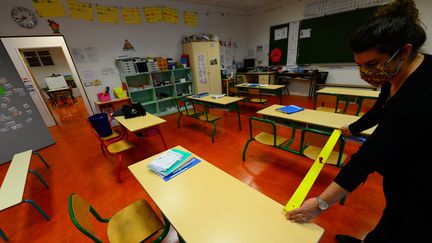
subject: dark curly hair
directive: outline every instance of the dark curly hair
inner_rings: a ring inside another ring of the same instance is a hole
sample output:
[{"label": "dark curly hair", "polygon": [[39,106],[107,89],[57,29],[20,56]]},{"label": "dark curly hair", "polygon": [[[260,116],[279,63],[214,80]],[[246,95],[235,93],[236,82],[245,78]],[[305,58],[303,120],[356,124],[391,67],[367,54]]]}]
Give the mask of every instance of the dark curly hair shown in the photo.
[{"label": "dark curly hair", "polygon": [[395,52],[402,46],[406,44],[413,44],[412,56],[415,56],[420,48],[424,43],[426,39],[426,34],[419,19],[419,12],[413,0],[396,0],[391,3],[380,7],[373,16],[366,21],[353,35],[350,42],[350,47],[354,53],[360,53],[371,49],[375,49],[381,53],[387,53],[391,54]]}]

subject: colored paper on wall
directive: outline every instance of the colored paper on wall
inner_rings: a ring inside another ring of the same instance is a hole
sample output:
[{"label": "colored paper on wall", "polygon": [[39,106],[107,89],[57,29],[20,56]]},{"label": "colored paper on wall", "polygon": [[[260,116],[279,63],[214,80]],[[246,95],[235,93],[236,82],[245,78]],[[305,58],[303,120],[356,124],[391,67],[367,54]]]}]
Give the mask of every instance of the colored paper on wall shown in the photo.
[{"label": "colored paper on wall", "polygon": [[82,20],[93,21],[93,8],[92,3],[85,2],[81,2],[74,0],[68,0],[67,3],[69,11],[69,16],[72,18],[78,19]]},{"label": "colored paper on wall", "polygon": [[151,23],[161,22],[162,20],[162,8],[160,7],[145,7],[144,10],[144,14],[146,21],[146,22]]},{"label": "colored paper on wall", "polygon": [[142,20],[141,21],[141,16],[140,9],[138,8],[124,8],[124,6],[121,10],[122,15],[124,23],[129,24],[140,24]]},{"label": "colored paper on wall", "polygon": [[176,9],[171,8],[167,7],[163,7],[163,20],[168,23],[178,24],[178,13]]},{"label": "colored paper on wall", "polygon": [[96,6],[97,14],[99,22],[104,23],[118,23],[119,19],[118,14],[118,8],[114,6],[115,7],[111,6],[98,5]]},{"label": "colored paper on wall", "polygon": [[40,17],[61,17],[65,16],[65,14],[61,0],[32,0],[33,4],[34,7],[37,13]]},{"label": "colored paper on wall", "polygon": [[197,12],[191,11],[184,11],[184,24],[186,25],[193,26],[197,26],[198,24],[198,16]]}]

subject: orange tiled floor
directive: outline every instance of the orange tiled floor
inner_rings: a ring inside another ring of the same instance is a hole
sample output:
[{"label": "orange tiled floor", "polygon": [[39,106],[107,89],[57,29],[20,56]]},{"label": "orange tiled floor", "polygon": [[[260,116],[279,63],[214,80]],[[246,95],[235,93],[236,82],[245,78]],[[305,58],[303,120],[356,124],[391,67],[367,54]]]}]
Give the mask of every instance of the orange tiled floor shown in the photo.
[{"label": "orange tiled floor", "polygon": [[[31,164],[49,183],[51,189],[46,189],[37,179],[29,174],[24,197],[33,199],[53,218],[47,222],[40,214],[29,205],[20,205],[0,212],[0,226],[12,242],[86,242],[86,238],[73,226],[69,218],[67,208],[67,200],[70,193],[77,192],[90,201],[103,216],[107,216],[124,206],[140,198],[149,198],[146,193],[126,168],[122,171],[125,183],[117,184],[114,172],[115,158],[102,155],[97,138],[91,133],[86,120],[88,115],[82,105],[52,109],[58,125],[49,129],[57,144],[39,150],[51,166],[49,170],[36,161]],[[248,104],[241,107],[242,131],[238,131],[237,114],[219,110],[214,112],[224,118],[218,122],[215,143],[211,143],[211,132],[212,126],[194,119],[183,118],[181,128],[177,128],[177,113],[164,117],[168,122],[160,126],[169,147],[182,145],[226,172],[282,204],[287,202],[311,165],[312,160],[256,143],[251,143],[247,152],[246,162],[242,162],[241,155],[244,145],[248,138],[248,118],[264,106]],[[321,242],[334,242],[334,235],[338,233],[346,233],[362,238],[377,222],[384,206],[380,175],[372,174],[366,183],[349,196],[345,206],[336,205],[314,221],[324,228],[325,232]],[[164,150],[159,136],[146,138],[139,140],[131,134],[130,138],[139,145],[125,159],[126,164],[131,164]],[[317,195],[331,182],[339,169],[333,166],[325,166],[309,195]],[[295,104],[309,108],[313,108],[313,102],[305,97],[286,96],[283,104]],[[9,164],[0,165],[0,181],[4,178]],[[178,242],[176,235],[172,231],[164,242]],[[349,144],[346,151],[352,153],[358,145]],[[103,236],[105,228],[101,226],[95,229]]]}]

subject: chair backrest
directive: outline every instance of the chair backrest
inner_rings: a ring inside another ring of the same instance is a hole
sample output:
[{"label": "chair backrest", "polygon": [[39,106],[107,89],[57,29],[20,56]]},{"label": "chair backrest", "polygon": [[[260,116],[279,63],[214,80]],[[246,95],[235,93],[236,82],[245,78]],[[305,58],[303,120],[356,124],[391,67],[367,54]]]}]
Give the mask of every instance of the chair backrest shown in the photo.
[{"label": "chair backrest", "polygon": [[197,101],[193,100],[192,102],[194,113],[195,114],[205,114],[207,122],[208,120],[208,108],[204,103]]},{"label": "chair backrest", "polygon": [[[259,142],[270,145],[277,146],[277,130],[276,125],[273,121],[264,119],[262,118],[254,117],[250,117],[249,119],[250,131],[250,139],[254,139]],[[260,141],[260,139],[258,139],[258,136],[264,134],[262,133],[266,133],[269,135],[266,135],[264,141]]]},{"label": "chair backrest", "polygon": [[316,83],[321,84],[325,84],[326,82],[326,78],[327,80],[328,74],[330,72],[323,71],[319,71],[317,74],[317,78]]},{"label": "chair backrest", "polygon": [[250,88],[249,87],[248,92],[249,94],[254,95],[260,95],[261,94],[261,90],[260,89]]},{"label": "chair backrest", "polygon": [[314,109],[323,111],[336,112],[340,112],[341,110],[341,106],[339,103],[338,97],[336,95],[324,94],[317,94],[316,96],[315,105]]},{"label": "chair backrest", "polygon": [[181,113],[183,111],[185,111],[187,115],[191,115],[193,114],[189,114],[189,112],[187,108],[187,101],[183,99],[179,98],[174,99],[176,100],[176,104],[178,112]]},{"label": "chair backrest", "polygon": [[74,193],[72,193],[69,198],[68,204],[69,214],[73,224],[83,233],[94,241],[97,242],[103,242],[96,234],[92,224],[91,219],[92,215],[102,222],[108,222],[108,220],[101,218],[97,213],[90,205],[90,204],[79,195]]}]

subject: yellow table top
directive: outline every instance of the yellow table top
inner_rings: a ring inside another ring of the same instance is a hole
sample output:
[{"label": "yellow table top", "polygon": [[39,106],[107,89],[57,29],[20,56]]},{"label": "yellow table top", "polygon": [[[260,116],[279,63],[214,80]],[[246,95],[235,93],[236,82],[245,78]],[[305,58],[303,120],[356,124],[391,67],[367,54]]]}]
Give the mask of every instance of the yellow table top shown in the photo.
[{"label": "yellow table top", "polygon": [[247,88],[264,89],[273,90],[285,88],[285,85],[274,85],[268,84],[270,85],[264,84],[266,85],[261,84],[260,86],[248,86],[248,83],[244,83],[242,84],[238,84],[234,86],[236,87]]},{"label": "yellow table top", "polygon": [[[283,210],[284,206],[200,158],[201,162],[166,182],[146,166],[156,155],[134,164],[128,167],[143,187],[186,242],[191,243],[215,242],[232,243],[246,242],[250,243],[277,242],[318,242],[324,231],[321,227],[313,223],[301,224],[293,223],[286,219]],[[180,146],[176,147],[185,150]]]},{"label": "yellow table top", "polygon": [[217,104],[222,105],[226,105],[240,101],[246,98],[242,97],[238,97],[224,96],[220,98],[212,98],[212,94],[210,94],[210,95],[199,98],[194,97],[192,96],[188,96],[187,98],[204,102]]},{"label": "yellow table top", "polygon": [[380,91],[370,90],[361,89],[347,88],[327,87],[317,91],[316,93],[325,94],[344,95],[352,96],[361,97],[378,98]]},{"label": "yellow table top", "polygon": [[158,125],[167,121],[154,115],[147,112],[145,116],[140,116],[132,118],[125,119],[124,116],[118,116],[114,117],[118,122],[131,132],[135,132],[154,126]]},{"label": "yellow table top", "polygon": [[[348,125],[360,118],[358,116],[336,113],[314,110],[309,109],[305,109],[302,111],[290,114],[283,113],[275,110],[278,108],[285,107],[282,105],[273,105],[258,111],[257,114],[285,119],[299,122],[307,124],[314,125],[322,126],[335,129],[339,128],[345,125]],[[375,127],[369,129],[362,132],[362,134],[367,135],[371,135]]]},{"label": "yellow table top", "polygon": [[95,100],[95,102],[98,106],[99,105],[105,104],[118,102],[122,101],[131,99],[128,97],[123,97],[125,98],[118,98],[112,99],[108,101],[101,101]]}]

